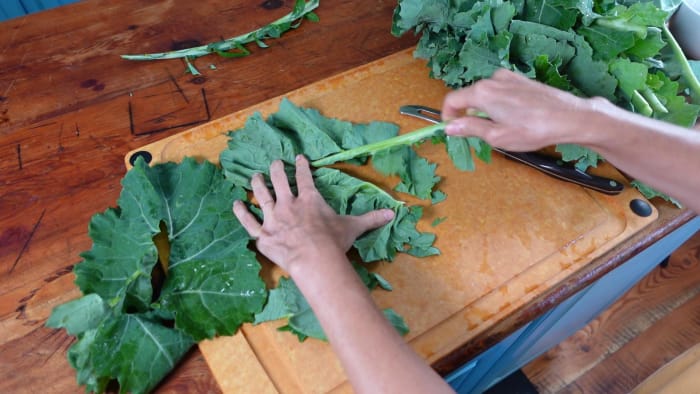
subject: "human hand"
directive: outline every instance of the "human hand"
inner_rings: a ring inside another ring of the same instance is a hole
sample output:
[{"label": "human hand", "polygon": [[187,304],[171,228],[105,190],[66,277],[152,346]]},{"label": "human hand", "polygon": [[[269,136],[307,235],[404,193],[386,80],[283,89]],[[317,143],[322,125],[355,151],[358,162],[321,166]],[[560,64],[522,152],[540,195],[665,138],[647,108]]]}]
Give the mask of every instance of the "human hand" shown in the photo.
[{"label": "human hand", "polygon": [[[444,100],[442,111],[442,118],[449,122],[446,128],[446,135],[480,137],[490,144],[504,149],[516,151],[529,151],[561,143],[586,143],[590,138],[588,126],[592,113],[603,112],[614,106],[603,98],[585,99],[533,80],[506,69],[499,69],[488,79],[481,80],[468,87],[449,93]],[[486,119],[469,115],[471,111],[481,111],[487,113],[490,119]]]},{"label": "human hand", "polygon": [[263,212],[264,219],[262,224],[249,212],[241,201],[234,201],[233,212],[251,237],[255,238],[257,250],[291,274],[293,265],[316,260],[326,253],[346,253],[357,237],[369,230],[382,226],[393,219],[395,213],[390,209],[375,210],[359,216],[347,216],[339,215],[328,205],[315,187],[308,161],[300,154],[296,159],[296,168],[297,196],[293,195],[284,170],[284,164],[278,160],[272,163],[270,169],[270,176],[276,198],[272,197],[261,174],[256,174],[251,181],[253,192]]}]

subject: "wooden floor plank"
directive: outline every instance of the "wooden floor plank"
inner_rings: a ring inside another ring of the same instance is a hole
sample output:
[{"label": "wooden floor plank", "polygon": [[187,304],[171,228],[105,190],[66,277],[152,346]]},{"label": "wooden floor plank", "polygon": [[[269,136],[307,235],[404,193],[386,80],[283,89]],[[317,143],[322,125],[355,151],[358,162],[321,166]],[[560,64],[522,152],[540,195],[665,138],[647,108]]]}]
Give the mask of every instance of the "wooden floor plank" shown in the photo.
[{"label": "wooden floor plank", "polygon": [[600,393],[626,393],[667,362],[700,341],[700,232],[678,249],[672,256],[667,267],[654,270],[607,310],[581,330],[548,352],[524,367],[523,371],[542,393]]}]

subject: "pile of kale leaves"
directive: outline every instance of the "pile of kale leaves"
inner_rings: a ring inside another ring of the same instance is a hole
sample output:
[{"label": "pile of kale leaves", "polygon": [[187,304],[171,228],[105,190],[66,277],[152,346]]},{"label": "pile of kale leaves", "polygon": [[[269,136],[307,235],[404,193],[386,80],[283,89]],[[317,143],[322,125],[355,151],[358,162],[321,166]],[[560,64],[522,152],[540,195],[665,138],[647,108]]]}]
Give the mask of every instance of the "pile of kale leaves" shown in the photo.
[{"label": "pile of kale leaves", "polygon": [[[261,266],[250,246],[252,240],[233,214],[231,208],[234,200],[246,200],[252,174],[260,172],[269,180],[269,167],[273,160],[282,160],[292,183],[296,155],[303,154],[314,160],[398,135],[399,126],[384,122],[356,124],[323,116],[315,109],[298,107],[284,98],[278,111],[266,119],[258,112],[250,116],[243,127],[231,132],[228,147],[220,155],[221,167],[187,157],[180,163],[165,163],[149,166],[140,158],[122,180],[122,189],[116,207],[94,215],[89,223],[89,235],[93,242],[92,249],[81,254],[83,260],[75,266],[76,283],[84,296],[55,308],[45,325],[64,329],[78,339],[68,350],[69,363],[77,370],[77,380],[87,391],[101,393],[116,379],[121,392],[143,393],[150,391],[172,370],[191,347],[201,340],[235,333],[244,322],[256,324],[285,318],[286,322],[279,330],[289,331],[301,340],[311,337],[326,340],[325,335],[304,297],[290,279],[282,277],[275,289],[269,290],[260,276]],[[421,206],[409,206],[375,185],[333,168],[322,167],[314,170],[315,183],[326,201],[340,214],[359,215],[375,209],[388,208],[395,211],[394,221],[359,237],[354,246],[361,262],[392,261],[400,252],[419,257],[440,254],[434,246],[435,234],[418,231],[417,224],[423,213]],[[398,175],[401,181],[395,190],[437,203],[446,197],[434,188],[440,178],[434,174],[436,165],[418,156],[410,146],[398,146],[376,155],[373,164],[377,170]],[[355,263],[356,271],[369,290],[379,287],[390,292],[392,286],[382,277]],[[383,313],[400,334],[406,334],[409,329],[400,315],[389,307]],[[458,163],[472,162],[468,149],[453,149],[449,156]],[[351,159],[351,164],[365,164],[367,157]]]},{"label": "pile of kale leaves", "polygon": [[[631,111],[686,127],[694,126],[700,110],[700,85],[692,70],[700,70],[699,62],[688,62],[667,27],[667,20],[681,0],[662,0],[657,4],[646,1],[621,0],[400,0],[394,13],[392,33],[397,36],[413,31],[421,36],[415,53],[416,57],[427,59],[431,77],[442,79],[449,87],[458,88],[490,76],[499,67],[521,72],[529,77],[580,96],[599,96]],[[577,145],[563,144],[556,147],[565,161],[574,161],[580,170],[596,166],[602,158],[595,152]],[[667,197],[636,181],[635,186],[649,198],[656,196]]]}]

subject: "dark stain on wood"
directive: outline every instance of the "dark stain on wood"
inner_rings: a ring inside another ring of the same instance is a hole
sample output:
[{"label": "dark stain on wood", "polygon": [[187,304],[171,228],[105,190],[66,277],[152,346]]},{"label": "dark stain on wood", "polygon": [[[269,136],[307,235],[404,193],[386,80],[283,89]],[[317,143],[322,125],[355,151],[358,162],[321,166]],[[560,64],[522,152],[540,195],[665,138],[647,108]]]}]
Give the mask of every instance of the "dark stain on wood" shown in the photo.
[{"label": "dark stain on wood", "polygon": [[95,79],[89,79],[82,81],[80,84],[81,88],[90,88],[94,87],[97,83],[98,81]]},{"label": "dark stain on wood", "polygon": [[72,264],[67,266],[60,269],[49,276],[43,279],[45,283],[50,283],[63,276],[72,272],[74,267],[74,265]]},{"label": "dark stain on wood", "polygon": [[15,268],[28,247],[36,232],[44,216],[46,209],[44,209],[36,223],[35,223],[24,244],[13,264],[8,273],[12,273]]},{"label": "dark stain on wood", "polygon": [[0,236],[0,245],[3,245],[2,252],[3,250],[3,255],[10,250],[22,244],[25,239],[29,236],[29,232],[26,228],[18,226],[13,226],[5,229]]},{"label": "dark stain on wood", "polygon": [[35,288],[29,292],[29,294],[19,300],[19,303],[23,305],[27,305],[25,304],[34,297],[39,290],[39,288]]},{"label": "dark stain on wood", "polygon": [[127,28],[127,30],[135,30],[140,26],[136,25],[132,24],[133,25],[129,25]]},{"label": "dark stain on wood", "polygon": [[193,39],[187,39],[189,40],[176,41],[172,42],[171,46],[171,50],[178,50],[187,49],[192,47],[196,47],[201,45],[201,42],[197,40]]},{"label": "dark stain on wood", "polygon": [[130,133],[131,135],[135,135],[135,129],[133,117],[133,112],[131,100],[129,100],[128,103],[128,111],[129,121]]},{"label": "dark stain on wood", "polygon": [[18,164],[18,169],[21,170],[23,169],[23,166],[21,154],[21,144],[17,144],[16,147],[16,153]]},{"label": "dark stain on wood", "polygon": [[202,76],[198,76],[193,78],[190,80],[191,83],[199,85],[204,84],[206,81],[206,77]]},{"label": "dark stain on wood", "polygon": [[91,78],[83,81],[80,83],[80,87],[85,89],[89,89],[90,88],[95,91],[100,91],[104,90],[106,85],[104,83],[100,82],[96,79]]},{"label": "dark stain on wood", "polygon": [[284,1],[280,0],[267,0],[260,4],[260,6],[264,9],[268,10],[272,10],[280,8],[284,3]]}]

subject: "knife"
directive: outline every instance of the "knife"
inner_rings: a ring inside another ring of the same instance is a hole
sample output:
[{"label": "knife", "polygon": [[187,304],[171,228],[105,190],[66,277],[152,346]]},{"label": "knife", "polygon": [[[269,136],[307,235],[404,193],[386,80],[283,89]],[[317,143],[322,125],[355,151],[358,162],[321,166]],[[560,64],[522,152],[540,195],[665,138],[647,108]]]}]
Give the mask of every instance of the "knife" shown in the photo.
[{"label": "knife", "polygon": [[[494,147],[492,149],[502,154],[508,158],[522,163],[561,180],[574,183],[584,187],[589,188],[608,195],[615,195],[620,193],[625,188],[622,184],[612,179],[593,175],[587,173],[578,169],[573,165],[559,161],[555,158],[534,152],[513,152]],[[441,115],[440,111],[428,107],[417,105],[405,105],[400,108],[400,113],[406,115],[411,116],[434,123],[441,123]]]}]

